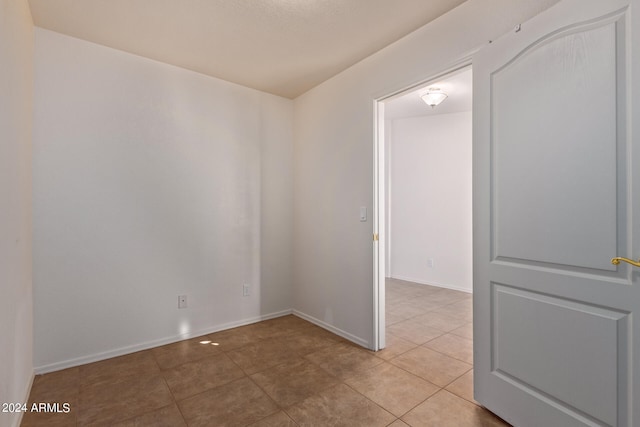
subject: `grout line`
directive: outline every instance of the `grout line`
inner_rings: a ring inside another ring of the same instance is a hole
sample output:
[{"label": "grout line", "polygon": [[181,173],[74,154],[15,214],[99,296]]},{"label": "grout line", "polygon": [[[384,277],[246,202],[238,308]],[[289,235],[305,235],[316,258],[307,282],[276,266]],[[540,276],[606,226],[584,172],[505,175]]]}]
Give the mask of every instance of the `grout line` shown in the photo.
[{"label": "grout line", "polygon": [[[439,388],[432,394],[408,410],[399,417],[397,418],[399,419],[415,409],[433,397],[444,389],[443,387],[435,386]],[[428,381],[426,381],[432,384],[434,384]],[[404,423],[404,420],[400,420],[403,421]]]},{"label": "grout line", "polygon": [[163,374],[162,376],[161,374],[162,379],[170,393],[173,403],[177,408],[186,426],[187,422],[186,419],[179,406],[177,400],[166,379]]},{"label": "grout line", "polygon": [[457,361],[459,361],[472,366],[473,368],[473,362],[469,362],[465,360],[460,359],[452,355],[445,353],[442,351],[429,347],[426,346],[428,343],[438,338],[431,339],[433,340],[428,341],[423,344],[418,346],[419,347],[423,347],[430,350],[441,354]]},{"label": "grout line", "polygon": [[462,374],[458,376],[443,387],[443,389],[445,389],[451,385],[452,383],[456,381],[460,378],[465,375],[470,371],[473,370],[473,365],[471,368],[466,371]]},{"label": "grout line", "polygon": [[[263,388],[255,381],[250,377],[252,376],[247,375],[248,379],[257,387],[261,390],[268,399],[271,400],[274,404],[279,410],[283,410],[283,409]],[[256,421],[257,422],[262,420],[277,413],[279,411],[276,411]]]},{"label": "grout line", "polygon": [[[379,404],[371,399],[370,399],[365,395],[352,387],[350,385],[343,381],[343,383],[353,391],[365,398],[365,399],[381,409],[391,415],[397,420],[400,417],[398,417],[390,411],[383,407]],[[396,421],[394,419],[394,421],[392,423]]]},{"label": "grout line", "polygon": [[180,410],[175,401],[172,402],[172,403],[161,407],[144,412],[135,415],[129,418],[122,420],[114,421],[117,423],[125,423],[125,422],[133,420],[137,418],[169,407],[173,405],[175,405],[183,418],[184,419],[186,425],[186,419],[185,421],[184,417],[180,411]]}]

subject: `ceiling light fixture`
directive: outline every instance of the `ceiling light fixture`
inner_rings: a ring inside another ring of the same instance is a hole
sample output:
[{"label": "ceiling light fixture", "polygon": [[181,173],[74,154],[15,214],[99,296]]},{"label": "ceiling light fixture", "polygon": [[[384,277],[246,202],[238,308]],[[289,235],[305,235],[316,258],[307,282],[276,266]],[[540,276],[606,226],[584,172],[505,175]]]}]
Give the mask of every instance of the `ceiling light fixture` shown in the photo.
[{"label": "ceiling light fixture", "polygon": [[438,88],[429,88],[425,94],[421,95],[422,100],[428,105],[433,108],[443,102],[448,96],[447,94],[443,92]]}]

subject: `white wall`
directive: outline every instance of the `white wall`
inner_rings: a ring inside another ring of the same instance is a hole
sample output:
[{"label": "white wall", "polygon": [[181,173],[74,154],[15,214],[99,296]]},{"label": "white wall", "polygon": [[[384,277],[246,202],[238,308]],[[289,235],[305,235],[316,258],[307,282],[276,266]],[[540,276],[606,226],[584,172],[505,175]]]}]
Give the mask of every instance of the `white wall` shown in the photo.
[{"label": "white wall", "polygon": [[[472,291],[472,121],[471,112],[462,112],[393,120],[390,138],[391,167],[388,173],[392,184],[390,209],[391,235],[389,276],[395,278],[467,291]],[[428,259],[433,260],[433,267],[428,266]]]},{"label": "white wall", "polygon": [[[0,403],[25,401],[33,375],[33,332],[32,291],[31,162],[32,150],[31,139],[33,88],[33,25],[28,5],[26,0],[0,0],[0,291]],[[0,427],[18,425],[20,415],[0,412]]]},{"label": "white wall", "polygon": [[[35,366],[41,372],[99,359],[284,313],[291,309],[292,116],[294,102],[185,70],[45,30],[36,29],[34,144],[34,264]],[[188,295],[188,309],[177,310],[177,295]],[[251,297],[242,297],[242,283],[251,284]]]},{"label": "white wall", "polygon": [[372,346],[373,261],[372,252],[372,222],[360,223],[358,215],[359,206],[373,207],[373,100],[408,87],[441,72],[468,53],[511,29],[517,24],[554,4],[556,0],[533,1],[521,0],[468,0],[459,7],[304,94],[295,100],[294,197],[294,309],[307,317],[326,324],[363,345]]}]

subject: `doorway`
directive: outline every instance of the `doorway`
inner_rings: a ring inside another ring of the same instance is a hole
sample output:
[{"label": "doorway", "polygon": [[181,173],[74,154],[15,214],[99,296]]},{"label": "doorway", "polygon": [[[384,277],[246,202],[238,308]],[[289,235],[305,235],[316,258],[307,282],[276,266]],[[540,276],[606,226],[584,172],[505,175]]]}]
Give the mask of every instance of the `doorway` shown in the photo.
[{"label": "doorway", "polygon": [[[376,101],[377,124],[375,174],[376,189],[375,218],[379,239],[375,251],[375,290],[377,313],[374,328],[377,339],[377,349],[386,348],[386,327],[426,313],[429,309],[440,310],[443,302],[466,299],[470,314],[472,278],[471,147],[472,67],[467,63],[405,90]],[[427,93],[439,92],[447,98],[436,106],[429,106],[421,97]],[[414,301],[400,300],[413,292],[419,297]],[[414,343],[424,339],[415,337]],[[429,299],[434,304],[423,304]]]}]

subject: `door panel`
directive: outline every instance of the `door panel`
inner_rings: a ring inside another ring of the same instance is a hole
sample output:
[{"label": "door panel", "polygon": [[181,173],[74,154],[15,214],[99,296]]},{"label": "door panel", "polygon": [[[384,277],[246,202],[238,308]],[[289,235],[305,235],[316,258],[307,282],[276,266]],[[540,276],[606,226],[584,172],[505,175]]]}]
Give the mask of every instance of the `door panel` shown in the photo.
[{"label": "door panel", "polygon": [[635,205],[640,190],[632,184],[633,150],[630,89],[631,9],[627,0],[564,0],[482,50],[474,59],[474,394],[477,401],[516,426],[630,426],[639,410],[638,381],[638,343],[640,339],[640,272],[626,265],[612,266],[612,256],[639,257],[638,227],[629,208]]},{"label": "door panel", "polygon": [[[506,376],[534,394],[542,394],[571,411],[590,415],[610,425],[615,425],[617,407],[618,373],[617,369],[619,360],[628,365],[626,350],[628,343],[625,334],[619,341],[619,333],[628,330],[628,314],[499,284],[492,283],[492,299],[494,306],[493,331],[492,372]],[[623,400],[629,396],[620,396]],[[526,346],[520,344],[526,342]]]},{"label": "door panel", "polygon": [[610,263],[611,254],[617,252],[616,231],[616,132],[618,124],[616,120],[616,35],[619,21],[610,22],[606,20],[593,28],[578,28],[538,41],[505,66],[491,74],[492,119],[493,187],[492,221],[495,232],[494,256],[614,271],[615,267]]}]

